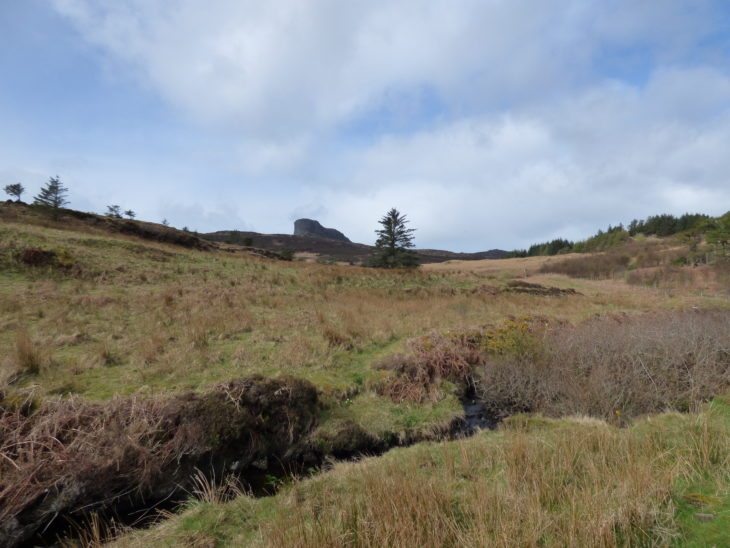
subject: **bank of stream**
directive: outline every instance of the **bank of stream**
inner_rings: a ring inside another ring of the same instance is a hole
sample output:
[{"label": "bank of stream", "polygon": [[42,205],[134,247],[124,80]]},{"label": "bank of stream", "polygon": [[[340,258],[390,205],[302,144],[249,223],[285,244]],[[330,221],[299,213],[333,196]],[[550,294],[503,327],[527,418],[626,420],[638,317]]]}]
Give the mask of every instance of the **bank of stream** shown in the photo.
[{"label": "bank of stream", "polygon": [[[17,466],[3,480],[0,508],[0,546],[53,546],[79,539],[94,515],[99,521],[134,528],[146,527],[159,520],[161,510],[173,512],[193,496],[200,480],[213,483],[232,476],[254,497],[273,496],[283,482],[327,470],[334,462],[381,455],[393,447],[403,447],[424,441],[449,440],[470,436],[482,429],[495,427],[498,420],[488,414],[472,385],[464,388],[462,396],[463,415],[434,431],[392,433],[374,436],[354,423],[344,424],[336,433],[323,436],[317,428],[321,407],[315,387],[298,379],[251,378],[224,384],[206,395],[186,394],[161,401],[118,400],[107,405],[86,403],[79,400],[48,404],[24,418],[22,411],[2,416],[5,439],[17,438],[17,454],[8,455]],[[30,441],[36,446],[34,454],[19,453]]]}]

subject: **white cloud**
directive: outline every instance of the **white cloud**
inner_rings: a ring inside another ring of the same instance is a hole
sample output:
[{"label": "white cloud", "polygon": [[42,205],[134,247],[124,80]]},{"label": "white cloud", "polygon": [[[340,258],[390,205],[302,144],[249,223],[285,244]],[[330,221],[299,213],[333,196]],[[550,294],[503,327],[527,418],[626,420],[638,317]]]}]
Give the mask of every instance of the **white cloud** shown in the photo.
[{"label": "white cloud", "polygon": [[[239,173],[246,185],[224,187],[236,211],[220,207],[221,198],[209,199],[189,178],[175,210],[200,220],[200,230],[247,225],[263,231],[289,231],[290,218],[303,212],[317,213],[324,224],[339,228],[356,240],[371,241],[374,221],[390,206],[402,207],[418,228],[419,245],[475,249],[516,246],[555,236],[582,237],[603,225],[665,210],[680,213],[685,209],[719,212],[730,207],[730,156],[725,152],[730,138],[730,85],[727,62],[710,40],[718,30],[714,1],[588,0],[437,0],[301,1],[183,0],[174,4],[149,0],[54,0],[54,4],[84,38],[105,53],[112,68],[127,73],[199,123],[202,130],[229,137],[233,157],[225,159],[226,171]],[[406,119],[396,130],[388,124],[400,114]],[[187,211],[183,201],[204,203]]]},{"label": "white cloud", "polygon": [[424,3],[418,0],[350,2],[331,0],[261,2],[236,0],[182,0],[174,4],[149,0],[118,0],[112,3],[89,0],[55,0],[55,6],[74,23],[83,35],[124,66],[136,70],[140,78],[174,104],[202,119],[238,126],[248,134],[277,137],[331,127],[354,116],[393,90],[432,85],[454,108],[482,108],[489,99],[500,102],[544,95],[546,88],[561,89],[584,79],[601,45],[629,47],[638,43],[650,47],[660,45],[665,54],[702,35],[704,2],[695,2],[692,11],[680,0],[657,2],[629,0],[609,3],[580,0],[513,1],[445,0]]},{"label": "white cloud", "polygon": [[[374,218],[392,204],[399,204],[423,228],[418,235],[428,244],[457,240],[470,250],[508,244],[527,245],[541,229],[545,238],[560,235],[580,238],[605,225],[665,211],[680,213],[690,210],[720,213],[730,207],[730,156],[723,153],[723,144],[730,142],[730,113],[709,109],[702,115],[684,116],[684,103],[678,100],[690,79],[698,89],[706,89],[720,103],[730,104],[730,78],[710,70],[688,70],[684,75],[675,69],[670,76],[660,73],[642,89],[606,84],[520,115],[472,118],[403,137],[386,136],[357,159],[351,186],[324,198],[334,211],[343,211],[331,217],[340,226],[353,225],[356,237],[365,238]],[[696,95],[687,96],[686,101],[696,101]]]}]

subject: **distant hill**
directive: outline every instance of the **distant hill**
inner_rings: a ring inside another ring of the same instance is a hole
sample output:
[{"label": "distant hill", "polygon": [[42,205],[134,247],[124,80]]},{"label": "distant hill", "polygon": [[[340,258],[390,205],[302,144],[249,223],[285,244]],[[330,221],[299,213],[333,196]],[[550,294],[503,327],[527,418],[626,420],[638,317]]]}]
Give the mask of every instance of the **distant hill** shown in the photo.
[{"label": "distant hill", "polygon": [[[204,234],[200,236],[211,241],[253,247],[276,252],[291,251],[295,253],[309,253],[316,254],[320,259],[341,262],[346,262],[358,264],[367,262],[375,251],[373,246],[351,242],[339,231],[322,227],[318,222],[307,219],[302,219],[314,223],[323,230],[338,234],[343,238],[334,238],[327,236],[317,235],[317,230],[297,233],[297,225],[295,225],[295,235],[277,234],[264,234],[255,232],[230,230]],[[509,256],[508,252],[501,250],[495,250],[473,253],[461,253],[442,250],[426,249],[418,249],[416,252],[421,263],[436,263],[451,260],[468,260],[497,259]],[[312,224],[305,224],[310,229]]]},{"label": "distant hill", "polygon": [[[199,234],[159,224],[139,220],[121,219],[69,209],[61,209],[59,219],[50,221],[47,212],[21,202],[8,201],[0,203],[0,221],[17,222],[46,225],[50,223],[59,228],[115,233],[202,250],[211,250],[218,247],[216,243],[231,244],[244,247],[248,253],[275,258],[286,258],[291,253],[310,253],[325,261],[366,264],[376,249],[372,246],[352,242],[338,230],[326,228],[316,221],[305,219],[317,225],[305,224],[305,235],[267,234],[244,231],[221,231],[205,234]],[[458,253],[441,250],[424,249],[416,251],[422,264],[435,263],[451,260],[471,260],[504,258],[510,254],[504,251],[496,250],[474,253]],[[323,230],[325,235],[319,235],[319,229]]]}]

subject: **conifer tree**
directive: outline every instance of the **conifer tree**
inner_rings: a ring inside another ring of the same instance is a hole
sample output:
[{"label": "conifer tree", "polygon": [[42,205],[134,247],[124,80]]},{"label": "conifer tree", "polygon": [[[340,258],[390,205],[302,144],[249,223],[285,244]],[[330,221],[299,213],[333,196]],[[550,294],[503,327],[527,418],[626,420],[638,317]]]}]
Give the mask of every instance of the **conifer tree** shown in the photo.
[{"label": "conifer tree", "polygon": [[68,192],[67,188],[63,186],[58,176],[54,177],[50,177],[49,180],[34,199],[34,204],[46,207],[51,208],[53,212],[54,218],[58,216],[58,210],[69,203],[66,197]]},{"label": "conifer tree", "polygon": [[375,246],[376,252],[371,264],[376,267],[387,268],[414,267],[418,265],[418,258],[411,248],[414,247],[412,234],[415,230],[406,226],[408,222],[407,217],[394,208],[393,208],[383,216],[379,222],[382,228],[375,231],[378,236]]}]

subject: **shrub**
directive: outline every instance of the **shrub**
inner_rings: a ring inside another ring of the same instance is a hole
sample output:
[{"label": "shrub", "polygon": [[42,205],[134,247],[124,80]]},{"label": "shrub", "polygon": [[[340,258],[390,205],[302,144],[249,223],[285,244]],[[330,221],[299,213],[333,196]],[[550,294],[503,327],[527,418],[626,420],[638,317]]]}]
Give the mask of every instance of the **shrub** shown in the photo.
[{"label": "shrub", "polygon": [[388,396],[396,402],[410,401],[414,402],[435,401],[441,398],[440,383],[443,379],[469,386],[473,382],[471,378],[476,367],[484,364],[489,355],[525,356],[534,353],[537,347],[532,333],[539,323],[531,319],[510,319],[496,327],[448,333],[434,333],[414,339],[409,342],[407,354],[398,354],[388,357],[379,364],[380,368],[392,371],[394,375],[381,383],[377,389],[380,394]]},{"label": "shrub", "polygon": [[575,327],[563,326],[549,330],[543,337],[541,352],[522,356],[514,354],[490,359],[481,371],[479,382],[481,394],[489,408],[502,416],[522,411],[539,412],[554,416],[582,414],[622,423],[635,416],[668,410],[686,411],[730,386],[730,311],[652,314],[638,317],[600,317]]}]

